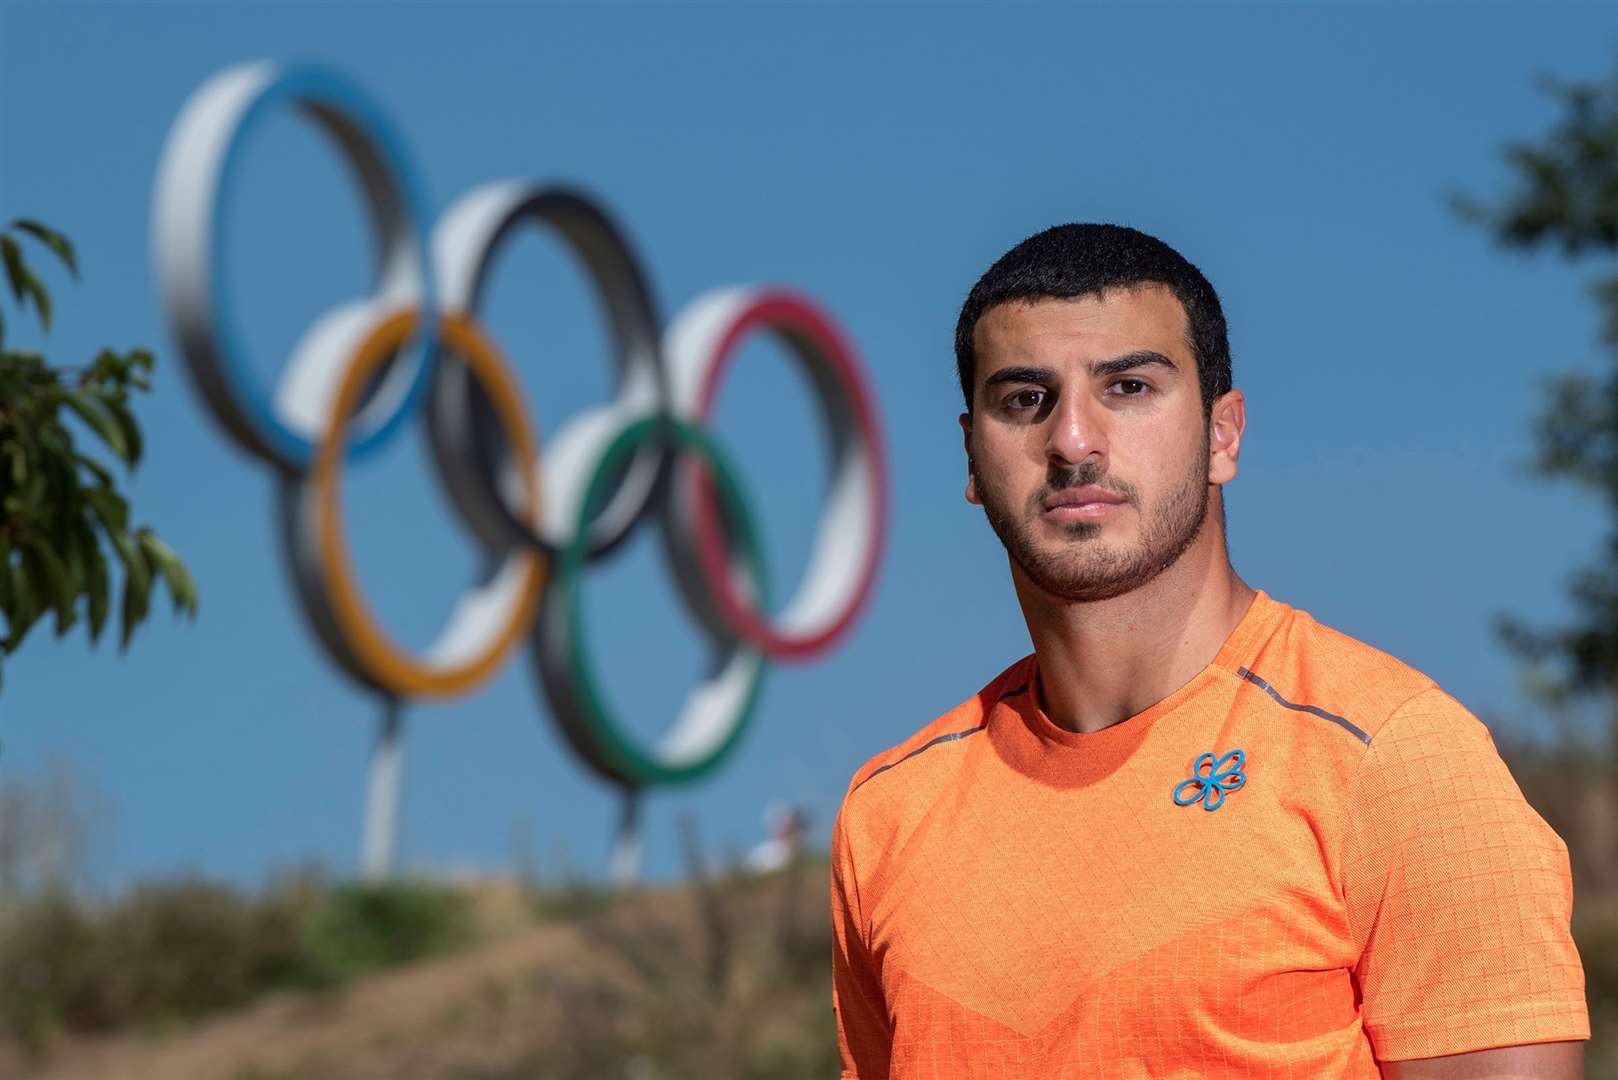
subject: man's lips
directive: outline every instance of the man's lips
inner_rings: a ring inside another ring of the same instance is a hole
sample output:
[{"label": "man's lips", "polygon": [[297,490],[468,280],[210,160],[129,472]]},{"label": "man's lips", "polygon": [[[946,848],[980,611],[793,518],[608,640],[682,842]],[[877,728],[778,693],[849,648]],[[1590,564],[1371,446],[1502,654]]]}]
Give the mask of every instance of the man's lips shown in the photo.
[{"label": "man's lips", "polygon": [[1116,492],[1094,485],[1063,489],[1051,493],[1042,500],[1042,509],[1047,512],[1063,511],[1071,513],[1093,507],[1093,512],[1102,512],[1107,508],[1127,503],[1126,497]]}]

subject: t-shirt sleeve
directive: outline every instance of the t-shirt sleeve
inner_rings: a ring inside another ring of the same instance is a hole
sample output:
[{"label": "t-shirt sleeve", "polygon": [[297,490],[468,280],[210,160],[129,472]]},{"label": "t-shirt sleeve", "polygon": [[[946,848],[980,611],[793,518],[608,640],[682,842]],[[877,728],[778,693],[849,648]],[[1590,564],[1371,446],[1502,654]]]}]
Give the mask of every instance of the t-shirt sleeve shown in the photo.
[{"label": "t-shirt sleeve", "polygon": [[880,973],[868,947],[867,934],[844,819],[846,807],[833,828],[831,860],[831,912],[833,927],[833,1000],[844,1080],[885,1080],[889,1076],[892,1030],[881,987]]},{"label": "t-shirt sleeve", "polygon": [[1583,972],[1570,930],[1572,887],[1566,845],[1523,799],[1484,725],[1447,694],[1433,687],[1405,703],[1373,737],[1352,788],[1341,864],[1351,930],[1362,950],[1356,969],[1365,1028],[1378,1060],[1391,1061],[1447,1055],[1503,1046],[1589,1038]]}]

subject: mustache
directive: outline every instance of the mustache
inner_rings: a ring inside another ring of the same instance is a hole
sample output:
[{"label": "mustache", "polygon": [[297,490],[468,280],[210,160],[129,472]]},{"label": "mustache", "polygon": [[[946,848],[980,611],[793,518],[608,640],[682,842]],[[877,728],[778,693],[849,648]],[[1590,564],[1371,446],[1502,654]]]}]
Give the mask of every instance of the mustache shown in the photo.
[{"label": "mustache", "polygon": [[1041,508],[1044,500],[1056,492],[1080,487],[1095,486],[1122,496],[1132,505],[1138,505],[1138,489],[1128,481],[1107,475],[1104,464],[1092,461],[1087,461],[1075,467],[1061,467],[1053,465],[1049,468],[1045,485],[1035,491],[1029,501],[1030,507],[1035,510]]}]

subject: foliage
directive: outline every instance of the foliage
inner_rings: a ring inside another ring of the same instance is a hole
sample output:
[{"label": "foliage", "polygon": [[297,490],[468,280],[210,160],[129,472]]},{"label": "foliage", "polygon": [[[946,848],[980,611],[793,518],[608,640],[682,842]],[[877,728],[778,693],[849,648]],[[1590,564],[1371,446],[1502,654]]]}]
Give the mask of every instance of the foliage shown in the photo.
[{"label": "foliage", "polygon": [[401,881],[381,883],[354,883],[335,890],[315,911],[303,930],[303,945],[317,980],[332,984],[380,968],[415,961],[470,940],[472,927],[466,899],[449,887],[425,881]]},{"label": "foliage", "polygon": [[526,998],[520,996],[505,1010],[510,1024],[526,1010],[545,1009],[558,1015],[552,1031],[566,1030],[571,1039],[531,1040],[525,1050],[485,1073],[491,1080],[532,1076],[543,1066],[546,1075],[575,1080],[616,1074],[656,1078],[727,1076],[745,1080],[787,1080],[838,1074],[837,1037],[830,1007],[831,931],[825,912],[826,862],[804,859],[765,879],[732,872],[718,878],[695,874],[680,900],[658,904],[624,904],[578,921],[590,948],[613,964],[607,971],[548,970],[535,973]]},{"label": "foliage", "polygon": [[804,1080],[838,1075],[837,1040],[831,1006],[831,930],[825,911],[828,864],[823,856],[800,860],[764,878],[730,872],[710,877],[706,872],[678,889],[621,892],[532,932],[549,943],[522,971],[488,976],[473,991],[443,1001],[436,1019],[387,1038],[351,1039],[347,1047],[244,1063],[233,1074],[240,1080],[432,1080],[447,1076],[497,1080],[598,1080],[603,1076],[658,1080],[720,1076],[737,1080]]},{"label": "foliage", "polygon": [[105,911],[96,911],[59,889],[52,889],[12,913],[0,928],[0,1026],[13,1041],[36,1053],[64,1032],[105,1032],[133,1026],[149,1028],[241,1004],[267,989],[312,982],[296,935],[306,897],[280,889],[255,902],[219,885],[194,880],[145,885]]},{"label": "foliage", "polygon": [[86,1002],[93,999],[97,978],[96,937],[86,913],[64,892],[54,889],[11,916],[0,933],[0,1025],[10,1039],[32,1053],[42,1049],[59,1029],[72,1025],[85,1013]]},{"label": "foliage", "polygon": [[[126,647],[136,626],[147,617],[151,590],[159,580],[166,585],[177,611],[195,614],[197,588],[178,555],[150,529],[131,525],[130,508],[106,462],[82,451],[66,418],[73,416],[127,471],[139,464],[143,446],[141,431],[130,407],[132,392],[149,390],[153,359],[149,352],[103,350],[87,365],[74,369],[53,367],[38,353],[6,350],[4,340],[5,321],[0,317],[0,612],[6,628],[0,640],[0,659],[16,651],[39,618],[54,613],[56,634],[63,635],[83,617],[92,643],[98,639],[111,607],[108,548],[122,565],[121,644]],[[76,253],[67,238],[37,222],[20,220],[0,232],[0,260],[18,308],[32,307],[48,331],[53,311],[49,294],[24,257],[23,238],[43,244],[77,277]]]},{"label": "foliage", "polygon": [[146,1026],[171,1023],[198,1014],[243,1004],[265,988],[299,982],[304,968],[297,937],[300,911],[275,894],[260,903],[224,886],[199,879],[143,885],[94,922],[97,975],[94,994],[80,1004],[81,1013],[68,1012],[65,1019],[79,1028],[109,1028],[134,1020]]},{"label": "foliage", "polygon": [[287,876],[258,896],[196,878],[144,884],[103,909],[88,905],[62,888],[51,887],[0,915],[0,1038],[37,1054],[62,1035],[162,1028],[245,1004],[269,992],[291,989],[312,990],[337,986],[365,972],[414,961],[472,939],[467,898],[449,887],[419,881],[332,887],[310,872]]},{"label": "foliage", "polygon": [[1546,80],[1546,90],[1562,105],[1562,118],[1538,141],[1513,143],[1505,153],[1519,183],[1516,192],[1494,207],[1471,199],[1457,200],[1462,214],[1488,227],[1503,246],[1529,251],[1549,247],[1572,259],[1593,259],[1601,266],[1590,288],[1602,312],[1601,342],[1610,365],[1602,375],[1567,374],[1550,381],[1534,430],[1537,468],[1543,475],[1575,481],[1599,496],[1611,511],[1611,526],[1599,562],[1580,570],[1569,585],[1577,613],[1571,625],[1547,630],[1532,628],[1508,618],[1499,627],[1507,644],[1535,666],[1537,686],[1550,698],[1592,692],[1612,694],[1618,707],[1618,271],[1611,259],[1618,251],[1618,67],[1605,80],[1573,83]]},{"label": "foliage", "polygon": [[[830,926],[825,916],[826,860],[806,858],[769,877],[708,869],[688,820],[683,825],[691,884],[673,889],[612,891],[576,880],[544,886],[533,875],[520,882],[452,884],[427,880],[333,884],[314,871],[287,875],[257,894],[194,878],[148,882],[109,903],[90,904],[53,879],[23,890],[0,910],[0,1073],[15,1075],[83,1036],[172,1034],[189,1023],[280,991],[289,996],[262,1016],[233,1066],[239,1076],[411,1080],[448,1075],[485,1077],[706,1076],[787,1080],[835,1073],[837,1050],[830,1009]],[[353,991],[373,1005],[356,1009],[342,1040],[315,1039],[312,1051],[264,1055],[263,1027],[287,1022],[292,1040],[302,1017],[336,1013],[355,978],[483,942],[491,947],[429,973],[413,974],[398,1017],[372,1013],[378,1000],[393,1000],[392,983]],[[514,951],[531,959],[515,966],[505,959]],[[142,1038],[124,1043],[133,1049],[155,1044]]]}]

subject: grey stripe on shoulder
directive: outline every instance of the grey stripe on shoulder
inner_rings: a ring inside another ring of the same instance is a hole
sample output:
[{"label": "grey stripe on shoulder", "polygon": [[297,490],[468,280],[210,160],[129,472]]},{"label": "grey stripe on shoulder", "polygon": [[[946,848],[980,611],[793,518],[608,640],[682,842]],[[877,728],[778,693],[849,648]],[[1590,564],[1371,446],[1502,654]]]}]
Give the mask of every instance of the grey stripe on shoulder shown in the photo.
[{"label": "grey stripe on shoulder", "polygon": [[1278,704],[1289,710],[1307,713],[1331,721],[1350,733],[1368,746],[1371,742],[1371,737],[1363,730],[1345,718],[1315,706],[1295,704],[1285,699],[1265,680],[1244,667],[1239,667],[1237,673],[1240,677],[1257,686]]},{"label": "grey stripe on shoulder", "polygon": [[[987,716],[983,721],[973,727],[933,738],[895,761],[880,767],[872,772],[853,789],[854,792],[875,777],[904,763],[938,745],[963,739],[985,729],[987,725]],[[1027,689],[1026,683],[1003,693],[996,699],[996,703],[1021,693]]]}]

